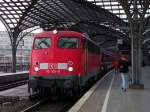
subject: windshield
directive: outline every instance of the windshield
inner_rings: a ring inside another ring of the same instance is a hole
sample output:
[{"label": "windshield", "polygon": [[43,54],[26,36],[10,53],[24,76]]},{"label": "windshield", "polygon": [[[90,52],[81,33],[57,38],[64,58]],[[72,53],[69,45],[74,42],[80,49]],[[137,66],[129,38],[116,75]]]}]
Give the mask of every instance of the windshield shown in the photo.
[{"label": "windshield", "polygon": [[58,43],[58,47],[61,48],[78,48],[78,38],[74,37],[61,37],[60,39],[59,37]]},{"label": "windshield", "polygon": [[34,42],[34,49],[42,49],[49,48],[51,46],[51,42],[50,38],[48,38],[44,37],[46,38],[36,38]]}]

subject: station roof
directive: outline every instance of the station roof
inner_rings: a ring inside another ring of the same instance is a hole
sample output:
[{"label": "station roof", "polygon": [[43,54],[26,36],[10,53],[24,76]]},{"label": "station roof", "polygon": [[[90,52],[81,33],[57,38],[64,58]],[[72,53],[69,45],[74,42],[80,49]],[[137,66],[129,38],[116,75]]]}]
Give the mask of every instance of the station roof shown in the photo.
[{"label": "station roof", "polygon": [[[116,15],[118,17],[122,19],[127,22],[128,22],[128,19],[126,14],[122,6],[121,1],[125,1],[128,3],[123,5],[130,5],[130,10],[133,10],[133,4],[132,4],[134,0],[85,0],[91,3],[101,7]],[[143,9],[145,6],[146,5],[149,7],[149,0],[137,0],[138,2],[138,9],[143,10]],[[150,9],[148,9],[146,12],[145,17],[146,17],[150,16]]]},{"label": "station roof", "polygon": [[[128,26],[128,20],[126,15],[122,7],[118,1],[122,1],[120,0],[0,0],[0,19],[6,27],[13,39],[13,35],[15,31],[15,33],[20,33],[20,32],[32,27],[39,26],[45,30],[55,28],[53,27],[62,28],[71,28],[75,26],[76,26],[76,28],[81,30],[84,32],[88,32],[90,27],[90,31],[95,33],[93,34],[99,34],[102,36],[94,36],[93,40],[100,43],[102,41],[102,42],[106,40],[105,35],[108,37],[108,41],[113,39],[115,40],[119,37],[126,37],[127,41],[129,39],[126,34],[127,33],[125,28],[129,27]],[[149,16],[150,10],[148,10],[146,16],[146,17]],[[127,1],[131,2],[134,0],[128,0]],[[142,2],[143,4],[145,3],[146,4],[148,2]],[[104,40],[100,40],[103,38]]]},{"label": "station roof", "polygon": [[123,25],[124,23],[121,19],[110,13],[108,11],[96,6],[82,0],[79,1],[75,0],[0,0],[0,15],[3,22],[7,24],[5,25],[10,28],[12,31],[15,27],[19,27],[20,30],[24,30],[38,25],[44,28],[47,24],[49,26],[54,24],[62,24],[71,25],[75,23],[77,23],[81,21],[95,22],[100,23],[119,25]]}]

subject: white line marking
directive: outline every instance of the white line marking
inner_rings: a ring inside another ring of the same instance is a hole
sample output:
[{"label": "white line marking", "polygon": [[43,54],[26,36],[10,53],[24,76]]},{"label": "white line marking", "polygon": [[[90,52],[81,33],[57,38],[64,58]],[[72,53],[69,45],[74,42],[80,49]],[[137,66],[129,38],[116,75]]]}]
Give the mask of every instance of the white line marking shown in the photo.
[{"label": "white line marking", "polygon": [[101,112],[106,112],[109,98],[112,86],[114,79],[114,74],[110,84],[109,88],[105,97],[105,98],[102,108]]},{"label": "white line marking", "polygon": [[89,90],[88,91],[88,92],[83,95],[80,99],[68,112],[78,112],[79,110],[83,105],[86,101],[92,94],[102,81],[113,71],[111,71],[109,72],[100,80]]}]

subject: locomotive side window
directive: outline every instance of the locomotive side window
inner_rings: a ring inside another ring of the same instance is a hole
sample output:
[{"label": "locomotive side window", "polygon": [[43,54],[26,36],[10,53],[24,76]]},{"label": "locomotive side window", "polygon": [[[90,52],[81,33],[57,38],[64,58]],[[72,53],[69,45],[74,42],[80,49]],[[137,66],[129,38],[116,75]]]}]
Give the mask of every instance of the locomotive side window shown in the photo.
[{"label": "locomotive side window", "polygon": [[51,42],[50,38],[36,38],[34,42],[34,49],[42,49],[49,48],[51,46]]},{"label": "locomotive side window", "polygon": [[78,48],[78,38],[74,37],[61,37],[60,39],[59,37],[58,44],[58,48]]}]

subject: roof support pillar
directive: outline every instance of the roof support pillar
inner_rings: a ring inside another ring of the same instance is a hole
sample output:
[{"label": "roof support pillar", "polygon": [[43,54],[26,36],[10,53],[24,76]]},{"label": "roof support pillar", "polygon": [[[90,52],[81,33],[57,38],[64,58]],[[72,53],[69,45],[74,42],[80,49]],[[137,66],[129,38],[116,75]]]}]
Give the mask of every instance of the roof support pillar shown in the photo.
[{"label": "roof support pillar", "polygon": [[131,88],[144,88],[144,86],[141,82],[141,74],[142,76],[141,67],[142,60],[141,57],[142,59],[141,55],[142,57],[141,52],[142,54],[141,50],[141,46],[142,30],[143,26],[142,24],[142,20],[140,20],[138,16],[139,16],[138,13],[139,13],[138,11],[138,7],[137,0],[134,0],[133,3],[134,11],[133,9],[134,13],[133,11],[133,17],[131,21],[130,22],[131,30],[132,50],[132,81],[130,85],[128,86]]},{"label": "roof support pillar", "polygon": [[141,33],[140,29],[141,31],[138,21],[134,21],[131,26],[131,30],[132,46],[132,81],[130,85],[128,86],[131,88],[144,88],[144,86],[145,85],[141,84],[141,74],[142,76],[141,69],[142,58],[141,43],[141,36],[140,31]]},{"label": "roof support pillar", "polygon": [[12,72],[16,72],[16,52],[17,50],[15,42],[13,42],[12,45]]},{"label": "roof support pillar", "polygon": [[12,72],[16,72],[16,57],[17,47],[16,42],[17,44],[17,38],[19,34],[20,31],[16,29],[15,32],[12,32],[13,36],[14,37],[10,37],[13,39],[11,39],[12,53]]}]

